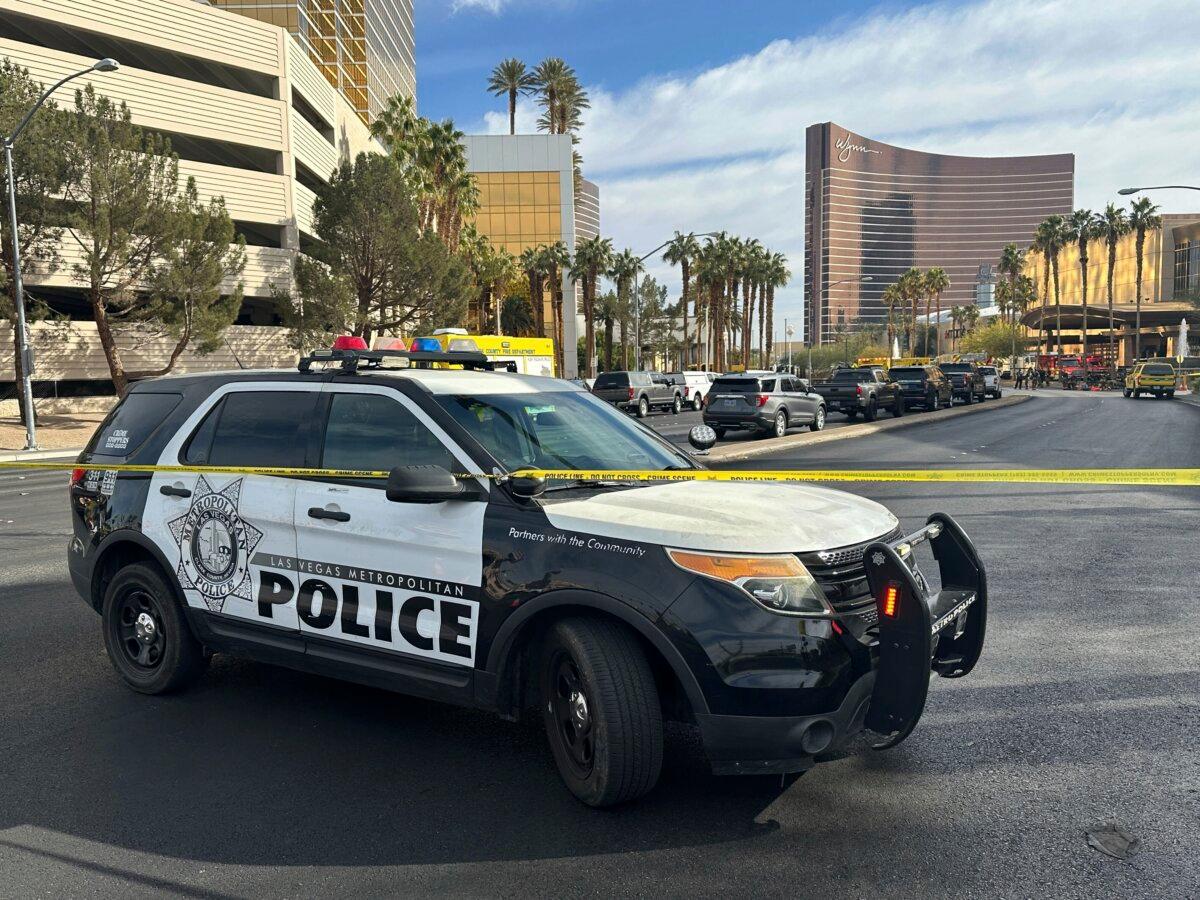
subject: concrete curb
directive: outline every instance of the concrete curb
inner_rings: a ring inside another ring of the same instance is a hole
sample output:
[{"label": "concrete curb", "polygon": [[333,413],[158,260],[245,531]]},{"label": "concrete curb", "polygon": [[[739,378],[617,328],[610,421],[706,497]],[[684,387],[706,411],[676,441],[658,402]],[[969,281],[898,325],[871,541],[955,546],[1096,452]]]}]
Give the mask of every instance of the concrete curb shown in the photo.
[{"label": "concrete curb", "polygon": [[750,447],[735,445],[716,448],[703,458],[707,462],[721,462],[741,460],[793,448],[862,437],[884,431],[939,422],[958,417],[1020,404],[1034,398],[1030,396],[1020,395],[933,412],[910,413],[900,417],[847,426],[831,431],[812,432],[759,442]]},{"label": "concrete curb", "polygon": [[10,452],[0,452],[0,462],[44,461],[73,460],[82,452],[82,448],[70,449],[24,451]]}]

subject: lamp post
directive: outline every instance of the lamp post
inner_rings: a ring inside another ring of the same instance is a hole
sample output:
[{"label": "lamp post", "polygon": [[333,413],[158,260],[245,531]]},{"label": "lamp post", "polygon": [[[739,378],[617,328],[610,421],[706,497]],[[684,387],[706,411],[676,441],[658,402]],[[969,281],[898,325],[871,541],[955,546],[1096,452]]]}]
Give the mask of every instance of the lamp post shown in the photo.
[{"label": "lamp post", "polygon": [[[875,281],[873,275],[862,275],[839,280],[828,285],[825,289],[827,294],[833,288],[846,283],[862,283]],[[811,355],[813,340],[820,340],[819,327],[819,322],[816,330],[816,335],[808,335],[806,340],[808,361],[807,363],[808,377],[811,377]]]},{"label": "lamp post", "polygon": [[1121,188],[1116,192],[1120,195],[1126,196],[1145,191],[1171,189],[1179,189],[1196,190],[1200,191],[1200,187],[1188,185],[1160,185],[1158,186],[1132,187]]},{"label": "lamp post", "polygon": [[16,313],[15,349],[21,361],[22,377],[21,387],[26,421],[26,450],[37,450],[36,429],[32,393],[32,379],[33,359],[29,344],[25,311],[16,204],[16,194],[12,152],[14,144],[37,111],[56,90],[70,80],[92,72],[112,72],[119,68],[119,62],[110,58],[103,58],[86,68],[65,76],[44,92],[26,113],[12,133],[3,139],[8,190],[9,224],[12,246],[14,302]]},{"label": "lamp post", "polygon": [[[635,342],[636,348],[635,363],[638,370],[642,368],[640,329],[640,271],[635,271]],[[655,248],[639,258],[638,263],[643,262],[667,246],[674,238],[665,241]],[[689,233],[689,237],[695,238],[716,237],[719,233],[712,232],[700,234]]]}]

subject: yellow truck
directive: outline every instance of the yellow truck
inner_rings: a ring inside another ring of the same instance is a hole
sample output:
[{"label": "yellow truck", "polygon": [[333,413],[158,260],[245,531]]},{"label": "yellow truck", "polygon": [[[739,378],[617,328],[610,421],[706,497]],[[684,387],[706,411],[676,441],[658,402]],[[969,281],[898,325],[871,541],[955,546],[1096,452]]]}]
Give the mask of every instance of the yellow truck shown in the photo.
[{"label": "yellow truck", "polygon": [[1138,398],[1144,393],[1153,394],[1156,399],[1175,397],[1176,370],[1170,363],[1162,361],[1138,362],[1131,371],[1126,374],[1123,395],[1127,398]]},{"label": "yellow truck", "polygon": [[527,337],[512,337],[496,335],[470,335],[464,329],[448,328],[436,330],[432,336],[438,340],[444,350],[453,351],[479,351],[494,362],[511,364],[519,374],[557,376],[553,341],[549,338]]}]

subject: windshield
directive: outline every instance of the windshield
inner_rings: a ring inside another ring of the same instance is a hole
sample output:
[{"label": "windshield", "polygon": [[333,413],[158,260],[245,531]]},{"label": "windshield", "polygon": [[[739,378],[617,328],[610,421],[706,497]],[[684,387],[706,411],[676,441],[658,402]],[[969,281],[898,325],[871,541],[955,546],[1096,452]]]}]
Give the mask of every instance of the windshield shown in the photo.
[{"label": "windshield", "polygon": [[1143,370],[1143,374],[1150,375],[1174,375],[1174,369],[1168,365],[1162,364],[1156,364],[1154,365],[1147,365]]},{"label": "windshield", "polygon": [[924,378],[926,373],[923,369],[915,368],[892,368],[889,373],[894,380],[918,380]]},{"label": "windshield", "polygon": [[995,367],[987,366],[978,368],[980,373],[986,375],[996,375],[997,371]]},{"label": "windshield", "polygon": [[942,364],[940,367],[944,373],[951,374],[960,374],[969,372],[971,368],[969,364],[963,364]]},{"label": "windshield", "polygon": [[584,470],[642,469],[659,471],[695,467],[687,456],[664,445],[611,406],[583,392],[557,391],[473,396],[437,395],[437,402],[508,471],[524,468]]},{"label": "windshield", "polygon": [[834,373],[832,380],[835,382],[846,382],[855,383],[874,380],[874,374],[869,370],[840,370]]}]

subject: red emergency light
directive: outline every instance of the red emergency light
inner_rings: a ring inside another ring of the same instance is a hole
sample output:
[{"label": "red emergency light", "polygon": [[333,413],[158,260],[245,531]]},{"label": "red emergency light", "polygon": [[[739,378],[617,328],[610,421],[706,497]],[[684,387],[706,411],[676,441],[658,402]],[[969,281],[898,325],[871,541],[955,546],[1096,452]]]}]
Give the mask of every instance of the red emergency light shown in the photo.
[{"label": "red emergency light", "polygon": [[368,350],[368,346],[364,338],[352,335],[343,335],[335,338],[332,348],[334,350]]}]

